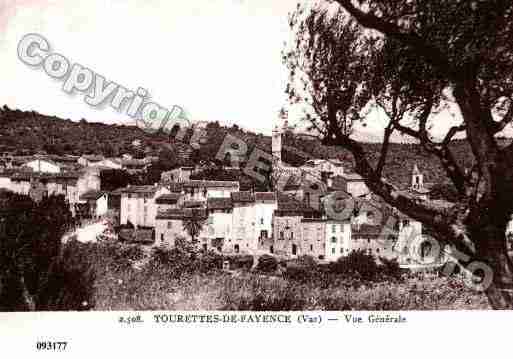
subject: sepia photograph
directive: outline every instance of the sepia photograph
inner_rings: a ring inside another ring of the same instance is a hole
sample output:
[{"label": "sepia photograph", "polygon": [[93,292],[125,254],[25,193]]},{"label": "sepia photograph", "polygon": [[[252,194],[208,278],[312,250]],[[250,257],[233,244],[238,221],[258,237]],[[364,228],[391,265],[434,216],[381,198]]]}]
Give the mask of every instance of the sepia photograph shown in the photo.
[{"label": "sepia photograph", "polygon": [[[513,25],[512,1],[402,0],[218,0],[176,1],[154,0],[0,0],[0,312],[10,318],[30,313],[126,312],[113,320],[129,325],[144,322],[144,313],[159,312],[148,317],[155,326],[165,323],[249,323],[268,324],[333,322],[401,325],[408,322],[408,312],[464,312],[469,319],[483,311],[513,309]],[[37,350],[65,350],[65,341],[37,342]],[[285,314],[317,312],[319,316]],[[373,312],[360,318],[355,312]]]}]

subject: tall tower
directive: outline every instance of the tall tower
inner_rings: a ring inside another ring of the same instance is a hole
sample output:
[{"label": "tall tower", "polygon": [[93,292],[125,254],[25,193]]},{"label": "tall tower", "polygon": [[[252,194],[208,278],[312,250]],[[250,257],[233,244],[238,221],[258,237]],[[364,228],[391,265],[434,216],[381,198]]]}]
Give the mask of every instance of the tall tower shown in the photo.
[{"label": "tall tower", "polygon": [[416,190],[420,190],[423,189],[423,175],[420,171],[417,165],[418,164],[415,164],[412,173],[412,183],[411,185],[412,189]]},{"label": "tall tower", "polygon": [[281,129],[277,126],[273,129],[272,140],[272,149],[273,163],[280,165],[281,163],[282,141],[282,133]]}]

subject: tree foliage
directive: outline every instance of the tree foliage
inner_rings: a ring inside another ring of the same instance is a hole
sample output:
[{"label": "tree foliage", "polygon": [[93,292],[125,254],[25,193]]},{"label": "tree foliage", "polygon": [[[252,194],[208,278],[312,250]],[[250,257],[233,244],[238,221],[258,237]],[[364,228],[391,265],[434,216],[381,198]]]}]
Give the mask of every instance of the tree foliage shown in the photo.
[{"label": "tree foliage", "polygon": [[[292,28],[298,38],[321,38],[329,34],[340,34],[340,28],[352,29],[356,22],[360,29],[358,40],[341,38],[339,44],[348,50],[336,59],[343,69],[348,81],[360,82],[348,65],[355,56],[360,56],[365,66],[362,88],[369,92],[369,105],[374,106],[388,115],[389,121],[384,133],[384,139],[379,159],[374,166],[362,145],[350,137],[339,119],[322,111],[317,111],[317,117],[309,120],[325,144],[347,149],[353,155],[356,171],[365,178],[368,187],[387,202],[413,218],[420,221],[441,240],[446,241],[456,250],[465,254],[463,263],[479,262],[491,269],[493,279],[483,287],[493,308],[512,308],[513,298],[507,288],[513,286],[513,265],[506,251],[505,229],[513,213],[513,145],[502,146],[496,137],[513,120],[513,44],[510,40],[513,34],[513,4],[508,1],[461,1],[439,0],[429,1],[337,0],[322,2],[311,10],[299,6],[296,14],[306,11],[306,17],[298,23],[291,22]],[[382,172],[386,165],[390,138],[394,132],[414,138],[423,149],[438,159],[457,192],[457,202],[451,209],[443,209],[398,193],[397,188],[382,178]],[[462,132],[470,144],[473,168],[466,172],[452,152],[450,144],[455,135]],[[458,119],[444,125],[450,128],[442,140],[433,135],[433,124],[449,121],[443,116],[435,116],[443,109],[454,109]],[[295,47],[301,54],[294,57],[308,56],[323,47],[312,41],[308,47]],[[333,68],[332,77],[338,78],[340,71],[328,58],[324,63]],[[327,106],[339,107],[318,96]],[[365,116],[363,105],[359,114],[360,120]],[[354,123],[355,119],[349,116],[345,120]],[[332,44],[331,51],[336,52],[338,47]],[[310,74],[310,81],[315,82],[315,78]],[[340,89],[342,96],[346,87]],[[312,21],[316,26],[308,26]]]},{"label": "tree foliage", "polygon": [[1,210],[0,217],[0,306],[3,310],[78,310],[87,309],[90,301],[92,291],[93,275],[81,258],[74,257],[74,251],[67,246],[63,246],[61,241],[64,233],[73,227],[73,219],[63,196],[51,196],[38,203],[33,202],[28,196],[8,193],[2,196],[0,206]]}]

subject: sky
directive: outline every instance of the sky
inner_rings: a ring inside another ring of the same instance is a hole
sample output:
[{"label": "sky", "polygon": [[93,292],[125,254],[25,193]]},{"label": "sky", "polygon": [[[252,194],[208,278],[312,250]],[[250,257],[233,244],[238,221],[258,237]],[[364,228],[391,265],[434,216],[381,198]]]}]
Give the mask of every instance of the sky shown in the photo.
[{"label": "sky", "polygon": [[50,43],[51,51],[64,55],[72,64],[78,63],[127,88],[135,91],[139,86],[149,91],[151,100],[169,109],[176,105],[184,107],[192,121],[218,121],[269,134],[285,101],[284,89],[287,74],[281,62],[281,50],[288,35],[287,14],[296,6],[296,0],[206,0],[184,1],[154,0],[1,0],[0,5],[0,103],[16,108],[77,120],[84,118],[90,121],[111,123],[134,122],[124,111],[117,112],[109,107],[96,108],[86,104],[82,93],[70,95],[61,90],[63,82],[50,78],[42,68],[31,68],[17,58],[17,45],[26,33],[42,34]]},{"label": "sky", "polygon": [[[77,63],[90,69],[96,74],[134,91],[141,87],[148,91],[152,101],[170,110],[176,105],[184,108],[192,121],[217,121],[226,125],[236,124],[243,128],[269,135],[276,124],[280,123],[278,112],[287,103],[284,91],[288,74],[281,60],[281,52],[285,41],[290,38],[287,14],[295,8],[298,0],[197,0],[191,1],[159,0],[0,0],[0,105],[43,113],[77,121],[83,118],[95,122],[136,124],[123,108],[117,111],[108,106],[93,107],[85,103],[83,93],[67,94],[62,90],[63,82],[49,77],[41,67],[33,68],[23,63],[17,56],[17,46],[25,34],[34,33],[43,35],[50,43],[50,52],[62,54],[73,64]],[[356,126],[354,138],[372,142],[381,142],[388,119],[383,113],[372,112],[366,127]],[[449,127],[459,122],[457,108],[436,116],[432,130],[436,138],[442,138]],[[303,112],[289,108],[289,122],[296,125]],[[394,142],[406,142],[406,137],[396,136]]]}]

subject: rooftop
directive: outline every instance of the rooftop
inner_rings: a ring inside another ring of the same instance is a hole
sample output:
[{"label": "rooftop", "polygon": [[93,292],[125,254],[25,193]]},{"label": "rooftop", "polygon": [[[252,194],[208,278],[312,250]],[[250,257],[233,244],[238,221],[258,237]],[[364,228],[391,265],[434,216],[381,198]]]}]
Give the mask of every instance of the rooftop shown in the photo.
[{"label": "rooftop", "polygon": [[245,203],[254,202],[255,200],[255,194],[251,192],[247,191],[241,191],[239,192],[232,192],[230,195],[233,202],[241,203]]},{"label": "rooftop", "polygon": [[96,200],[103,196],[105,193],[106,192],[90,190],[86,192],[80,196],[80,200]]},{"label": "rooftop", "polygon": [[141,185],[137,186],[133,185],[128,185],[127,187],[116,190],[116,192],[118,191],[122,193],[155,193],[159,188],[159,186],[151,185]]},{"label": "rooftop", "polygon": [[276,201],[276,194],[273,192],[255,192],[255,200],[258,201]]},{"label": "rooftop", "polygon": [[239,182],[233,181],[221,181],[199,180],[188,180],[190,181],[186,181],[181,184],[183,187],[208,188],[232,188],[234,187],[238,188],[239,184]]},{"label": "rooftop", "polygon": [[233,208],[233,204],[231,200],[231,198],[208,198],[207,201],[207,208],[213,210],[224,210],[231,209]]},{"label": "rooftop", "polygon": [[204,219],[208,217],[207,213],[205,209],[187,208],[183,208],[179,209],[168,209],[163,211],[159,211],[157,215],[156,219],[164,220],[168,219],[183,220],[187,218],[198,217]]},{"label": "rooftop", "polygon": [[168,194],[164,194],[160,196],[156,199],[156,203],[159,204],[176,204],[180,198],[180,195],[176,193],[172,193]]}]

